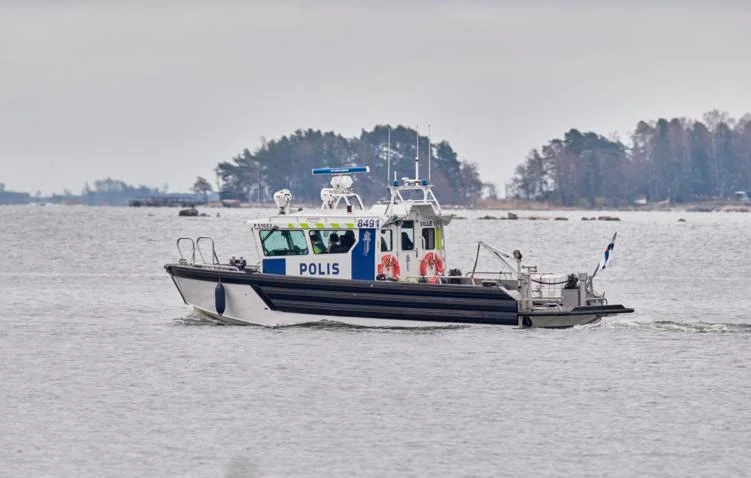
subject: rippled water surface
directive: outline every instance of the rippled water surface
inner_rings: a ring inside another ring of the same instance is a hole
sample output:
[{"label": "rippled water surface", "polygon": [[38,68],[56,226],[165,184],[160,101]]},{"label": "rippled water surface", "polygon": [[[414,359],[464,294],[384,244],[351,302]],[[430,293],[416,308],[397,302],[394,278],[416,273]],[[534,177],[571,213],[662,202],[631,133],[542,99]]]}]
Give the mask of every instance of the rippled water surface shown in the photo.
[{"label": "rippled water surface", "polygon": [[569,221],[495,221],[474,219],[488,212],[458,212],[470,219],[455,220],[447,228],[449,266],[467,270],[475,256],[471,242],[481,239],[509,250],[520,248],[527,261],[550,271],[592,271],[613,232],[618,231],[613,267],[597,276],[611,301],[636,308],[637,313],[590,326],[564,330],[522,330],[511,327],[475,326],[421,330],[369,329],[333,325],[278,328],[212,326],[186,308],[161,265],[177,258],[174,240],[179,236],[213,235],[220,256],[250,255],[246,219],[258,217],[257,210],[221,210],[221,217],[178,218],[175,210],[48,207],[0,207],[0,240],[6,256],[0,276],[0,476],[194,476],[198,477],[371,476],[748,476],[751,465],[751,259],[748,253],[751,213],[618,212],[621,222],[581,221],[582,212],[544,213],[569,217]]}]

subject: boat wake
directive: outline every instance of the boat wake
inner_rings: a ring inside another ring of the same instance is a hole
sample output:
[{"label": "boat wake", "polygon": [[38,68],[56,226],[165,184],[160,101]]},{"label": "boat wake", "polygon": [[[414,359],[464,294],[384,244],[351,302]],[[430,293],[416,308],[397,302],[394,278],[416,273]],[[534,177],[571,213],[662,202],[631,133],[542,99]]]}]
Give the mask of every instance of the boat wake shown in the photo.
[{"label": "boat wake", "polygon": [[176,318],[172,320],[172,324],[178,326],[220,326],[224,324],[222,324],[212,319],[208,316],[200,313],[196,311],[194,311],[184,317]]},{"label": "boat wake", "polygon": [[[246,325],[236,325],[240,327],[253,327],[273,330],[296,329],[329,330],[362,330],[385,331],[408,331],[427,332],[439,330],[443,330],[464,329],[472,325],[462,325],[452,324],[442,325],[438,324],[429,326],[414,327],[396,326],[374,326],[354,325],[336,321],[324,320],[322,321],[314,321],[297,324],[270,326],[248,324]],[[182,326],[232,326],[232,324],[226,324],[215,320],[208,316],[198,311],[194,311],[185,317],[177,318],[172,321],[173,325]]]},{"label": "boat wake", "polygon": [[[751,333],[751,323],[737,322],[731,323],[723,322],[657,320],[619,320],[615,321],[603,321],[593,324],[574,326],[574,329],[582,330],[593,329],[625,329],[651,331],[693,333],[727,333],[736,334]],[[451,324],[442,325],[438,324],[421,327],[389,326],[370,326],[349,324],[336,321],[324,320],[295,324],[271,326],[255,325],[241,325],[241,327],[253,327],[272,330],[300,329],[319,330],[390,331],[429,332],[435,331],[465,329],[471,327],[482,327],[470,324],[465,325]],[[216,321],[208,316],[197,311],[193,311],[185,317],[177,318],[172,321],[173,325],[182,326],[233,326]]]},{"label": "boat wake", "polygon": [[751,323],[728,323],[696,321],[680,321],[666,320],[644,321],[629,321],[619,320],[596,325],[593,327],[612,328],[618,328],[652,330],[668,332],[699,333],[751,333]]}]

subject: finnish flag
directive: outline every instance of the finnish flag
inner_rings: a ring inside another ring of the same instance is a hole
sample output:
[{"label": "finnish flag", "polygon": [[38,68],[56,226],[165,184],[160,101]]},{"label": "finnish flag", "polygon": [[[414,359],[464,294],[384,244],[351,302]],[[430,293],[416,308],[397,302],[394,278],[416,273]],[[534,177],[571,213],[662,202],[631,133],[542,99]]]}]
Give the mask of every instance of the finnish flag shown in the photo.
[{"label": "finnish flag", "polygon": [[606,248],[603,255],[600,265],[600,269],[605,269],[609,263],[613,253],[615,238],[616,240],[617,231],[613,236],[610,242]]}]

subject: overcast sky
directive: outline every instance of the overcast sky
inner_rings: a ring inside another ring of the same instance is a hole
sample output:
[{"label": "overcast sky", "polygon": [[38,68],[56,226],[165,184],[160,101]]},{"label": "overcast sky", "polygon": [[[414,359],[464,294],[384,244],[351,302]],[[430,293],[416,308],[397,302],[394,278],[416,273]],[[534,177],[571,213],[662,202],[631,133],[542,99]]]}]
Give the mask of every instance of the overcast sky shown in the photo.
[{"label": "overcast sky", "polygon": [[171,191],[187,191],[198,174],[213,179],[215,163],[229,159],[245,147],[256,148],[261,137],[274,138],[301,128],[330,129],[351,137],[377,124],[432,125],[433,140],[447,139],[462,158],[479,164],[481,176],[502,188],[527,152],[573,127],[626,137],[640,119],[681,116],[696,118],[715,107],[737,117],[751,109],[751,9],[741,3],[685,2],[594,2],[521,6],[500,2],[420,1],[386,2],[375,6],[315,1],[273,7],[257,2],[242,6],[190,6],[0,5],[0,180],[9,189],[50,194],[68,188],[78,193],[85,182],[110,176],[131,183],[158,187],[167,182]]}]

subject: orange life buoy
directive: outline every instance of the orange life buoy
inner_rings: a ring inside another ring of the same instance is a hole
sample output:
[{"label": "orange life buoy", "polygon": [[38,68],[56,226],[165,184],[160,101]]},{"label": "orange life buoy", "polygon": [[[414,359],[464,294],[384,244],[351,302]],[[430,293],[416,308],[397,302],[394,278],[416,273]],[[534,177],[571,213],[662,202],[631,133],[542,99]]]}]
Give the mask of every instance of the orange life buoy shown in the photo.
[{"label": "orange life buoy", "polygon": [[[443,274],[444,270],[444,264],[443,260],[440,255],[435,252],[428,252],[424,256],[420,266],[420,275],[425,276],[429,275],[432,276],[438,276]],[[433,273],[428,273],[430,268]]]},{"label": "orange life buoy", "polygon": [[387,254],[382,257],[380,262],[378,265],[378,273],[379,275],[383,274],[385,276],[389,279],[395,280],[399,280],[400,276],[400,266],[396,257],[392,254]]}]

